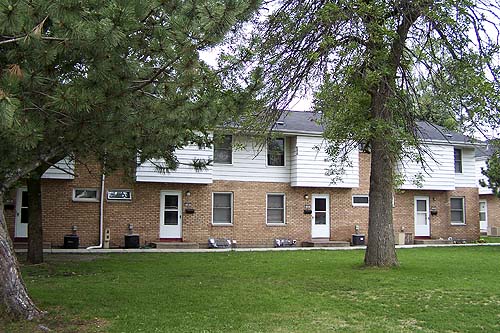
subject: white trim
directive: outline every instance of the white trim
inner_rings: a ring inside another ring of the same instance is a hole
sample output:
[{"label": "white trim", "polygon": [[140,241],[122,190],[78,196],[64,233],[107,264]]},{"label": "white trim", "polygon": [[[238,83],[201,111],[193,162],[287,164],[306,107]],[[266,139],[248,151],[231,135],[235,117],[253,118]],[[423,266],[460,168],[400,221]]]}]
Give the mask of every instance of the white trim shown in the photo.
[{"label": "white trim", "polygon": [[[212,192],[212,197],[211,222],[212,226],[233,226],[234,224],[234,196],[233,192],[227,192],[221,191],[223,192]],[[213,218],[214,216],[214,195],[216,194],[230,194],[230,208],[231,212],[230,216],[231,220],[231,223],[220,223],[214,222]]]},{"label": "white trim", "polygon": [[[131,200],[132,202],[132,190],[130,189],[108,189],[106,192],[106,200],[109,201],[130,202]],[[130,198],[109,198],[109,193],[112,192],[130,192]]]},{"label": "white trim", "polygon": [[[480,215],[482,213],[481,208],[481,203],[484,203],[484,208],[485,220],[481,221],[481,218],[480,221],[480,230],[485,231],[489,230],[488,229],[488,213],[487,200],[479,200],[479,211]],[[483,222],[486,224],[486,228],[482,228],[481,230],[481,222]]]},{"label": "white trim", "polygon": [[17,189],[16,194],[15,222],[14,229],[14,237],[19,238],[24,238],[28,237],[28,224],[26,223],[21,223],[22,219],[22,196],[23,192],[27,192],[27,188],[26,187],[22,187]]},{"label": "white trim", "polygon": [[[354,194],[350,197],[352,198],[351,202],[353,207],[369,207],[369,195],[359,194]],[[354,200],[355,197],[361,197],[365,198],[365,196],[368,200],[368,202],[366,203],[355,203]]]},{"label": "white trim", "polygon": [[[414,235],[417,237],[430,237],[431,235],[430,203],[430,197],[428,196],[414,196]],[[418,210],[417,201],[418,201],[423,199],[426,203],[426,209],[427,229],[429,230],[425,230],[426,234],[422,234],[421,230],[417,230],[417,218]]]},{"label": "white trim", "polygon": [[280,137],[271,138],[273,140],[279,139],[283,139],[283,156],[284,164],[282,165],[269,165],[268,153],[269,143],[269,139],[266,141],[265,158],[266,167],[275,168],[282,168],[287,167],[287,161],[286,163],[287,157],[287,137],[283,136],[278,136]]},{"label": "white trim", "polygon": [[[267,226],[282,226],[286,225],[286,194],[284,193],[280,193],[268,192],[270,193],[266,193],[266,217],[265,221]],[[282,223],[274,222],[268,222],[268,214],[267,216],[268,208],[268,196],[271,195],[281,195],[283,200],[283,221]]]},{"label": "white trim", "polygon": [[[164,191],[160,191],[160,213],[159,234],[159,238],[182,238],[183,220],[182,221],[183,209],[182,192],[180,191],[162,190]],[[178,214],[178,224],[174,226],[173,224],[170,231],[168,230],[169,226],[164,226],[164,222],[165,202],[165,195],[176,195],[178,198],[178,208],[177,206]],[[168,235],[169,232],[175,232],[175,235]],[[162,234],[162,227],[164,232],[162,236]],[[178,230],[173,230],[176,228]]]},{"label": "white trim", "polygon": [[[450,220],[451,225],[457,225],[459,226],[466,225],[466,214],[465,207],[466,209],[465,197],[461,196],[463,197],[450,197]],[[451,215],[452,210],[451,205],[451,200],[453,199],[461,199],[462,201],[462,216],[463,222],[453,222],[451,219],[452,218]]]},{"label": "white trim", "polygon": [[[216,162],[215,159],[215,141],[214,142],[213,149],[214,165],[231,166],[233,165],[234,161],[234,151],[233,147],[234,139],[234,135],[232,134],[222,134],[225,136],[229,135],[230,137],[231,135],[231,163],[224,163]],[[219,136],[218,135],[214,135],[214,140],[215,140],[215,136]]]},{"label": "white trim", "polygon": [[[453,150],[453,154],[454,160],[453,158],[454,165],[453,163],[454,169],[454,173],[460,175],[464,173],[464,166],[463,161],[464,159],[463,148],[457,148],[455,145]],[[456,167],[456,165],[455,165],[457,161],[455,155],[455,150],[461,151],[460,152],[460,172],[457,172]]]},{"label": "white trim", "polygon": [[[312,211],[311,218],[311,238],[330,238],[331,234],[330,225],[331,224],[330,217],[331,212],[330,209],[330,194],[321,194],[313,193],[311,196],[311,207]],[[326,199],[325,215],[326,223],[325,225],[315,225],[315,214],[316,210],[315,199],[317,198],[322,199]]]},{"label": "white trim", "polygon": [[[77,202],[99,202],[100,195],[100,191],[99,188],[82,188],[78,187],[72,189],[72,201]],[[77,198],[76,196],[76,192],[77,190],[82,191],[95,191],[96,193],[96,197],[94,198]]]}]

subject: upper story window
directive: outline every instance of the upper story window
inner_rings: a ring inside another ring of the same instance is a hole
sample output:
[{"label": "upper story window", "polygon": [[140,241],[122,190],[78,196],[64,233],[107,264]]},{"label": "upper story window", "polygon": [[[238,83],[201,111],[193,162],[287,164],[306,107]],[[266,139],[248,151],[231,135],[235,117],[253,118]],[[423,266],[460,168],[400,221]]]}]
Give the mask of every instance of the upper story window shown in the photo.
[{"label": "upper story window", "polygon": [[454,224],[465,224],[465,199],[462,197],[458,197],[454,198],[450,198],[451,214],[451,223]]},{"label": "upper story window", "polygon": [[462,173],[462,150],[457,148],[455,148],[454,151],[454,165],[455,173]]},{"label": "upper story window", "polygon": [[276,138],[268,140],[267,159],[267,166],[285,166],[285,138]]},{"label": "upper story window", "polygon": [[223,135],[221,136],[216,136],[214,142],[214,163],[225,164],[232,164],[232,135]]}]

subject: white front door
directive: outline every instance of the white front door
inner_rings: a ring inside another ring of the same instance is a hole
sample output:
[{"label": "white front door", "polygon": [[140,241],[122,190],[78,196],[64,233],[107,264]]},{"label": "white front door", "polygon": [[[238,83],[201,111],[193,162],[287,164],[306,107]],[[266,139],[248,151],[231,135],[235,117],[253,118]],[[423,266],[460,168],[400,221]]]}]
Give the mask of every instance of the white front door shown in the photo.
[{"label": "white front door", "polygon": [[16,205],[15,228],[15,238],[26,238],[28,235],[28,193],[26,188],[17,188]]},{"label": "white front door", "polygon": [[415,236],[427,237],[430,236],[430,216],[429,201],[429,197],[415,197],[414,200]]},{"label": "white front door", "polygon": [[182,193],[175,191],[161,191],[160,223],[160,238],[182,238]]},{"label": "white front door", "polygon": [[480,225],[480,231],[483,232],[487,232],[488,228],[487,209],[487,202],[482,200],[480,202],[479,200],[479,205]]},{"label": "white front door", "polygon": [[329,203],[329,195],[312,194],[312,223],[311,238],[330,238]]}]

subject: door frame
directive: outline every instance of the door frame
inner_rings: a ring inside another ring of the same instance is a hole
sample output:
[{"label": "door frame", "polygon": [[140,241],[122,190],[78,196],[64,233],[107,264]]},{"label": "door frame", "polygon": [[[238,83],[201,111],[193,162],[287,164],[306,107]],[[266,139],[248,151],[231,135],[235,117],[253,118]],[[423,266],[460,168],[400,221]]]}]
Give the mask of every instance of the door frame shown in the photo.
[{"label": "door frame", "polygon": [[21,187],[16,190],[16,209],[14,229],[14,238],[23,239],[27,238],[28,236],[28,224],[21,224],[22,206],[22,194],[23,192],[27,192],[27,188],[25,187]]},{"label": "door frame", "polygon": [[[312,209],[311,218],[311,238],[326,238],[330,239],[330,233],[331,235],[330,228],[330,198],[329,194],[311,194],[311,211]],[[317,198],[322,198],[326,199],[326,225],[321,225],[319,228],[315,223],[315,213],[316,209],[315,200]]]},{"label": "door frame", "polygon": [[[415,237],[430,237],[431,235],[431,229],[430,208],[430,197],[428,196],[415,196],[414,199],[414,227]],[[428,227],[427,229],[428,231],[426,235],[421,234],[417,235],[417,200],[424,200],[426,201],[427,215],[427,223]]]},{"label": "door frame", "polygon": [[[481,229],[481,223],[482,221],[480,219],[480,231],[484,232],[484,231],[488,232],[488,207],[487,200],[479,200],[479,208],[481,203],[484,203],[485,211],[484,210],[485,215],[485,219],[484,221],[486,225],[486,227],[485,229]],[[481,212],[480,209],[479,212]]]},{"label": "door frame", "polygon": [[[166,190],[162,190],[164,191],[160,191],[160,210],[159,239],[164,239],[166,240],[171,239],[175,239],[182,240],[182,235],[183,223],[182,219],[183,211],[182,195],[182,191]],[[178,222],[177,229],[173,235],[169,235],[165,234],[164,223],[165,199],[165,195],[178,195]]]}]

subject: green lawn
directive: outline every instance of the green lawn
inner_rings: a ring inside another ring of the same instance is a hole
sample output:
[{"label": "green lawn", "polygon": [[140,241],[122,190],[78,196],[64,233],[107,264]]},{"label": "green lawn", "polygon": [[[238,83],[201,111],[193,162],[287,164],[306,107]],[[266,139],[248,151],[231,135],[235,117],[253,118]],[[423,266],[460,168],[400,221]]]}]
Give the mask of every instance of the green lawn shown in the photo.
[{"label": "green lawn", "polygon": [[[500,246],[485,247],[406,249],[397,251],[402,266],[397,269],[365,269],[361,267],[364,251],[237,252],[184,254],[122,254],[97,256],[53,255],[48,257],[47,264],[23,267],[24,277],[31,294],[39,306],[50,312],[42,324],[61,332],[328,332],[332,331],[395,332],[492,332],[500,330]],[[8,326],[0,323],[0,332],[22,332],[32,330],[34,326],[16,324]]]},{"label": "green lawn", "polygon": [[484,236],[480,238],[481,242],[488,243],[500,243],[500,237],[486,236]]}]

